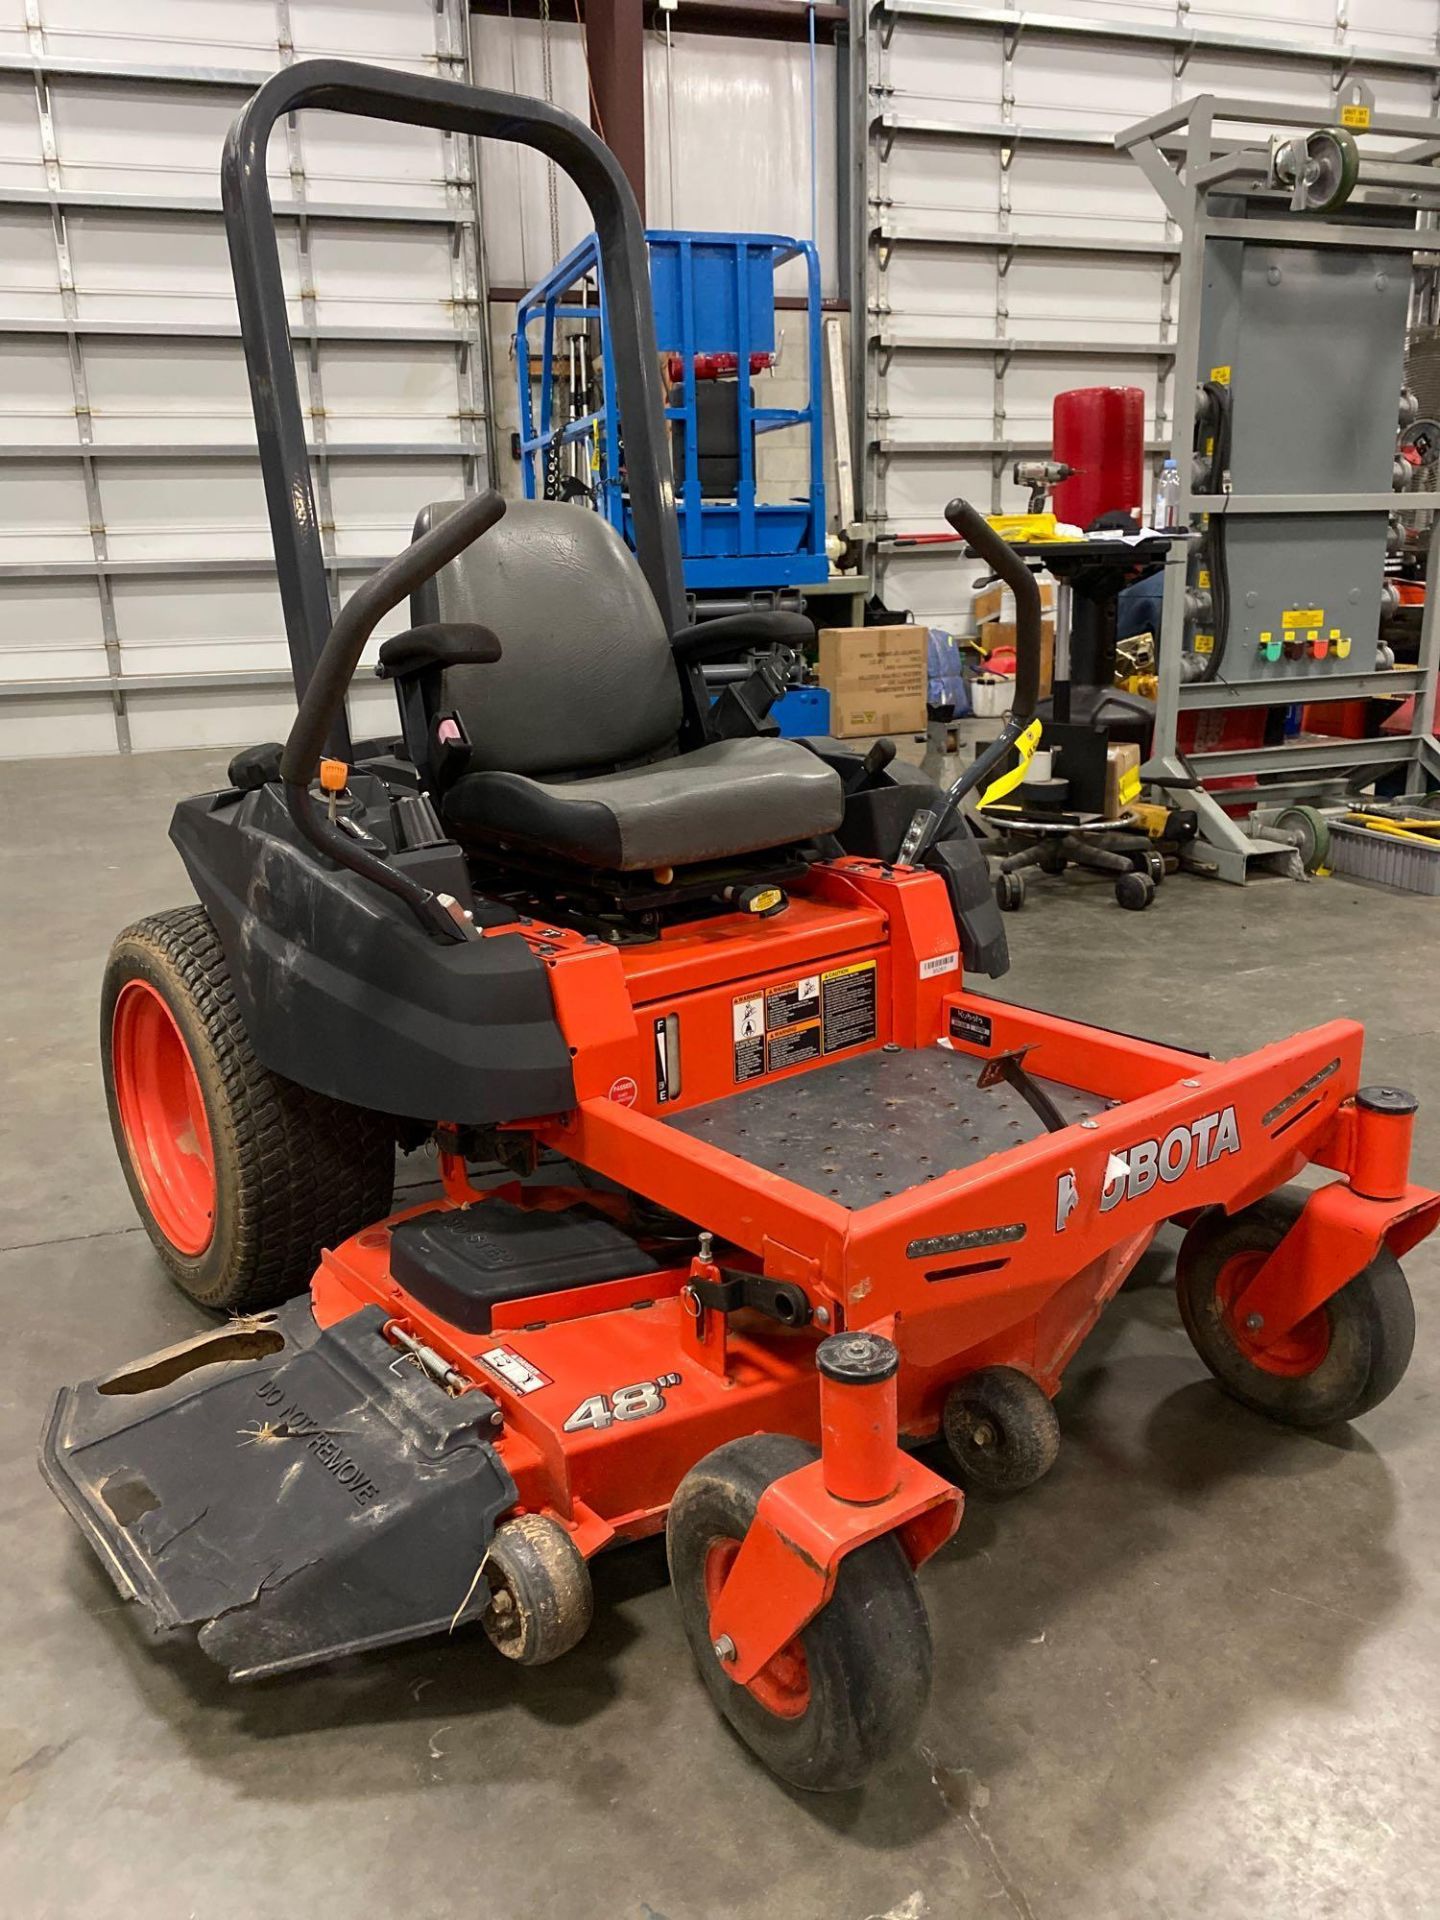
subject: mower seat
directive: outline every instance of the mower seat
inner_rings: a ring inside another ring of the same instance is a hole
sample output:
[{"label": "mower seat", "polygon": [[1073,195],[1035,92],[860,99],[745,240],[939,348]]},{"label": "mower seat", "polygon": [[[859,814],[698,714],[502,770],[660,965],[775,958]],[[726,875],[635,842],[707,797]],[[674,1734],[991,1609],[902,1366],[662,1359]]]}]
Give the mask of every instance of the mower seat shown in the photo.
[{"label": "mower seat", "polygon": [[[771,736],[718,740],[681,753],[678,742],[684,712],[678,658],[637,560],[612,527],[588,507],[526,501],[511,503],[503,519],[415,594],[412,623],[483,624],[500,637],[501,659],[429,669],[421,727],[402,687],[408,745],[418,764],[434,775],[429,737],[453,715],[469,743],[458,773],[446,782],[432,779],[446,826],[468,847],[513,844],[590,868],[620,871],[687,866],[811,840],[839,827],[845,804],[840,776],[804,747]],[[417,538],[450,509],[449,502],[424,509],[417,522]]]},{"label": "mower seat", "polygon": [[622,871],[686,865],[737,855],[830,832],[839,824],[836,775],[806,749],[768,738],[722,740],[648,765],[563,783],[550,783],[503,771],[463,776],[446,800],[445,818],[462,838],[482,833],[549,851],[591,867]]}]

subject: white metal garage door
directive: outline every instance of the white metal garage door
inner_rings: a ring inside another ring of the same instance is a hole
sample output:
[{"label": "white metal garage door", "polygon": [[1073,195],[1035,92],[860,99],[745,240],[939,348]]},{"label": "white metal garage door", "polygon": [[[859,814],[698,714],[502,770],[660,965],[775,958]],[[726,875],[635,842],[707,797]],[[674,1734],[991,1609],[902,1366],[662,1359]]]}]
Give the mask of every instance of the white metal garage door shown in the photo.
[{"label": "white metal garage door", "polygon": [[[293,703],[218,196],[218,163],[225,129],[265,73],[293,59],[336,53],[463,79],[468,73],[468,16],[463,0],[144,0],[0,0],[0,757],[259,740],[282,731]],[[487,472],[483,271],[477,243],[473,142],[336,116],[306,115],[272,142],[271,170],[324,538],[336,599],[407,540],[418,504],[459,494]],[[354,696],[357,730],[393,724],[389,691],[373,684]]]},{"label": "white metal garage door", "polygon": [[[941,529],[944,502],[960,492],[997,511],[1024,507],[1008,473],[1015,454],[1049,450],[1052,396],[1071,386],[1124,383],[1145,389],[1151,453],[1169,449],[1171,348],[1176,307],[1174,231],[1138,169],[1111,146],[1114,130],[1193,94],[1211,92],[1329,107],[1347,76],[1362,75],[1385,110],[1431,114],[1440,88],[1437,0],[1260,0],[1250,6],[1144,4],[1144,0],[1051,0],[1044,11],[943,0],[881,0],[869,10],[865,43],[867,395],[867,506],[881,532]],[[945,548],[886,554],[876,556],[886,602],[941,621],[965,616],[965,577]]]}]

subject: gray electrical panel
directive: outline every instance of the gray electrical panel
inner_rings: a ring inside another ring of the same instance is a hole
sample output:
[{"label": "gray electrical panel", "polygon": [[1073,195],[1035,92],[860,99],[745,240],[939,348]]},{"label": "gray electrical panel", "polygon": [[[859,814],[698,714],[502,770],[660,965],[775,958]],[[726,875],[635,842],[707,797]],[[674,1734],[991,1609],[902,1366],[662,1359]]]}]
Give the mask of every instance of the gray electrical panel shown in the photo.
[{"label": "gray electrical panel", "polygon": [[[1196,435],[1195,491],[1233,496],[1381,492],[1391,488],[1410,284],[1409,260],[1390,253],[1304,244],[1305,221],[1296,219],[1294,245],[1216,238],[1206,247],[1198,374],[1205,394]],[[1375,666],[1389,516],[1385,511],[1254,515],[1227,508],[1208,517],[1209,537],[1195,570],[1212,601],[1212,619],[1195,621],[1191,647],[1221,650],[1220,680],[1308,679],[1336,670],[1371,672]],[[1242,220],[1254,202],[1211,202],[1212,214]],[[1369,217],[1392,225],[1381,209]]]},{"label": "gray electrical panel", "polygon": [[[1409,793],[1440,779],[1440,747],[1432,735],[1440,644],[1440,491],[1412,485],[1417,469],[1398,460],[1406,333],[1415,254],[1434,241],[1419,215],[1440,210],[1440,120],[1379,111],[1361,79],[1346,75],[1330,108],[1315,112],[1285,101],[1201,95],[1161,111],[1116,136],[1152,184],[1179,236],[1179,294],[1171,430],[1181,532],[1166,562],[1152,750],[1141,780],[1157,798],[1183,794],[1200,821],[1190,863],[1237,883],[1255,862],[1299,872],[1294,846],[1279,829],[1294,802],[1341,801],[1389,774]],[[1395,515],[1430,514],[1427,599],[1417,659],[1399,661],[1378,641]]]}]

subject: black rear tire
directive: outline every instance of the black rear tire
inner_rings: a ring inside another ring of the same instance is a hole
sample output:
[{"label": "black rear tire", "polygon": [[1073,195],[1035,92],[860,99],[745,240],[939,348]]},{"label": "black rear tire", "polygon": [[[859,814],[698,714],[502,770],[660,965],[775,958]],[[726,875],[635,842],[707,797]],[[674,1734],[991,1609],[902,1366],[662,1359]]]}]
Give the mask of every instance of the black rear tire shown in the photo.
[{"label": "black rear tire", "polygon": [[[212,1310],[242,1313],[270,1306],[305,1290],[322,1253],[389,1213],[393,1194],[395,1135],[393,1122],[300,1087],[263,1067],[254,1056],[238,1010],[223,949],[204,908],[193,906],[152,915],[121,932],[112,947],[101,992],[101,1055],[111,1127],[132,1198],[146,1230],[175,1282],[193,1301]],[[207,1244],[187,1251],[165,1232],[145,1191],[117,1101],[114,1043],[116,1003],[131,982],[141,982],[163,1001],[176,1027],[202,1095],[214,1161],[213,1222]]]},{"label": "black rear tire", "polygon": [[914,1572],[897,1538],[890,1534],[851,1551],[841,1561],[832,1599],[781,1655],[803,1677],[805,1692],[790,1700],[790,1713],[771,1711],[753,1691],[730,1680],[710,1641],[706,1568],[713,1550],[743,1541],[763,1492],[774,1480],[817,1458],[815,1449],[788,1435],[758,1434],[727,1443],[696,1463],[678,1487],[667,1522],[667,1551],[673,1587],[685,1630],[706,1688],[731,1727],[771,1771],[797,1788],[832,1792],[857,1786],[881,1763],[913,1739],[928,1701],[932,1662],[929,1624]]},{"label": "black rear tire", "polygon": [[1282,1240],[1305,1202],[1305,1194],[1283,1190],[1229,1218],[1217,1210],[1201,1216],[1186,1235],[1177,1261],[1177,1299],[1183,1324],[1201,1359],[1229,1394],[1251,1408],[1287,1426],[1309,1430],[1351,1421],[1378,1406],[1404,1378],[1413,1350],[1415,1324],[1412,1298],[1399,1261],[1386,1249],[1301,1324],[1276,1351],[1266,1354],[1246,1345],[1246,1330],[1226,1309],[1236,1290]]}]

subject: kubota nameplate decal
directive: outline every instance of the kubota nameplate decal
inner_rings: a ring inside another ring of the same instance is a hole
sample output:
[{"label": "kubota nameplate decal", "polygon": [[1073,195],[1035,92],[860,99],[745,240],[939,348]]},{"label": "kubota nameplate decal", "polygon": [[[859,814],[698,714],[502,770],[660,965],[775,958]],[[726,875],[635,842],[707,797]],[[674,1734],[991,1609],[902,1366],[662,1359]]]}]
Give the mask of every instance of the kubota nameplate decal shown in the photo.
[{"label": "kubota nameplate decal", "polygon": [[1134,1200],[1150,1192],[1158,1182],[1176,1183],[1192,1168],[1205,1168],[1227,1154],[1239,1153],[1241,1145],[1238,1124],[1233,1105],[1173,1128],[1160,1139],[1150,1138],[1110,1154],[1100,1201],[1100,1212],[1109,1212],[1123,1200]]},{"label": "kubota nameplate decal", "polygon": [[876,961],[869,960],[802,977],[732,999],[733,1080],[738,1084],[875,1039],[877,1029]]},{"label": "kubota nameplate decal", "polygon": [[990,1017],[967,1008],[951,1007],[949,1018],[949,1031],[952,1039],[959,1039],[980,1047],[988,1047],[992,1044],[993,1024]]},{"label": "kubota nameplate decal", "polygon": [[482,1363],[499,1378],[517,1395],[524,1396],[553,1384],[551,1378],[532,1365],[513,1349],[500,1345],[481,1353],[479,1357]]}]

